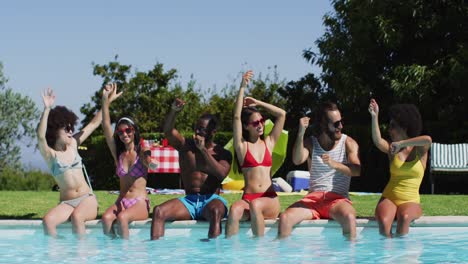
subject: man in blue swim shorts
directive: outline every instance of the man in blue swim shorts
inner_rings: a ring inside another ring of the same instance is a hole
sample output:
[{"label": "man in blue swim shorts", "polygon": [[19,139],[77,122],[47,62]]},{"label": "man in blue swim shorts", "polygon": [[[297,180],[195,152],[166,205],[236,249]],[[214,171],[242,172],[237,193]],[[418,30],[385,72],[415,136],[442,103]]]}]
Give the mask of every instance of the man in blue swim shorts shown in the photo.
[{"label": "man in blue swim shorts", "polygon": [[164,133],[169,142],[179,153],[180,176],[185,190],[186,196],[184,197],[172,199],[154,207],[151,229],[151,239],[154,240],[164,236],[164,223],[169,220],[206,220],[210,222],[209,227],[208,238],[214,238],[220,235],[222,231],[221,226],[221,219],[227,216],[227,203],[219,194],[221,183],[228,174],[230,170],[230,163],[232,159],[231,153],[213,142],[213,137],[216,131],[217,122],[213,115],[207,114],[202,115],[198,120],[194,128],[194,134],[192,138],[184,138],[174,127],[177,113],[181,111],[185,103],[181,99],[176,99],[172,104],[164,126]]}]

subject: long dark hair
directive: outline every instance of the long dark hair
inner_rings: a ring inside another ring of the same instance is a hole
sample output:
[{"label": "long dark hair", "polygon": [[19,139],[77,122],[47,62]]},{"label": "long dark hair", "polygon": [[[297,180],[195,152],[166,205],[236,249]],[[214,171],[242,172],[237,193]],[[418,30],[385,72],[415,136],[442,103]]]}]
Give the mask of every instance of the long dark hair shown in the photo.
[{"label": "long dark hair", "polygon": [[[244,129],[244,125],[248,125],[250,117],[252,114],[257,113],[261,114],[259,110],[257,108],[253,107],[244,107],[241,112],[242,133],[242,138],[247,141],[249,140],[249,134],[248,130]],[[263,133],[260,137],[263,141],[264,137],[264,134]]]},{"label": "long dark hair", "polygon": [[[134,132],[134,150],[136,151],[137,155],[139,154],[141,149],[140,142],[140,134],[139,129],[135,122],[134,122],[132,118],[128,117],[123,117],[119,119],[119,120],[115,125],[114,131],[116,131],[119,125],[121,124],[125,124],[128,126],[133,128]],[[125,145],[120,139],[116,132],[115,134],[114,132],[114,142],[116,146],[117,158],[119,158],[121,153],[125,152]]]},{"label": "long dark hair", "polygon": [[[244,107],[241,112],[241,117],[242,133],[242,137],[245,141],[249,141],[249,134],[248,130],[244,129],[244,125],[248,125],[250,118],[250,116],[255,113],[260,113],[260,112],[257,108],[253,107]],[[236,151],[234,147],[234,158],[237,165],[236,167],[235,165],[235,169],[236,173],[241,171],[240,166],[241,168]],[[264,134],[263,133],[260,137],[263,141],[264,139]]]},{"label": "long dark hair", "polygon": [[64,106],[57,106],[50,110],[47,123],[46,136],[46,140],[49,147],[54,148],[57,138],[58,130],[64,128],[69,125],[72,127],[70,127],[74,132],[74,127],[78,119],[78,117],[70,110]]}]

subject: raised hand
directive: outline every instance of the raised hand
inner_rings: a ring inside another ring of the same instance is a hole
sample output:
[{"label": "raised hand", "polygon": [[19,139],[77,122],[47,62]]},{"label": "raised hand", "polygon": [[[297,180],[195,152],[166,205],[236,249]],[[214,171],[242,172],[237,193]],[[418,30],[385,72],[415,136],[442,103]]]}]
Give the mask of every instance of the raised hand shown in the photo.
[{"label": "raised hand", "polygon": [[117,84],[115,83],[111,83],[113,84],[108,84],[104,87],[103,92],[103,99],[108,101],[110,103],[114,101],[116,99],[121,96],[123,92],[122,91],[118,93],[117,92]]},{"label": "raised hand", "polygon": [[368,110],[372,117],[374,117],[378,116],[379,111],[379,107],[376,101],[374,100],[376,99],[371,99],[370,102]]},{"label": "raised hand", "polygon": [[244,107],[254,107],[258,105],[258,100],[255,99],[251,97],[245,97],[244,102]]},{"label": "raised hand", "polygon": [[301,133],[305,133],[305,132],[308,127],[310,122],[310,118],[308,117],[302,117],[299,121],[299,132]]},{"label": "raised hand", "polygon": [[43,100],[44,106],[45,108],[49,108],[50,109],[53,105],[55,101],[55,96],[52,89],[50,87],[43,91],[43,92],[41,95]]},{"label": "raised hand", "polygon": [[111,91],[109,98],[109,102],[113,102],[116,99],[122,95],[123,91],[119,91],[121,92],[117,93],[117,84],[115,83],[110,84],[106,85],[107,88],[104,89],[110,89]]},{"label": "raised hand", "polygon": [[248,71],[243,74],[241,83],[241,87],[245,87],[249,84],[251,79],[253,76],[253,72],[254,71],[250,70]]},{"label": "raised hand", "polygon": [[183,108],[185,104],[185,101],[182,100],[178,98],[176,98],[172,104],[171,107],[171,109],[177,112],[181,111]]}]

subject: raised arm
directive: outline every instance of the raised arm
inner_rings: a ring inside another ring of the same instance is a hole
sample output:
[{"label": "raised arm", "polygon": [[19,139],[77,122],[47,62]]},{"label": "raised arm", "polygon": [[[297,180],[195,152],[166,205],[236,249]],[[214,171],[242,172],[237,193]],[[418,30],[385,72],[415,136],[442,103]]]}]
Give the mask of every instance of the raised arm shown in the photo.
[{"label": "raised arm", "polygon": [[102,120],[102,109],[97,112],[93,118],[80,132],[74,135],[75,140],[76,138],[77,144],[78,146],[82,144],[97,127],[101,124]]},{"label": "raised arm", "polygon": [[391,146],[390,147],[390,154],[393,155],[397,154],[401,149],[410,146],[418,147],[420,157],[426,154],[431,146],[432,142],[432,138],[430,136],[426,135],[416,137],[396,142],[392,142]]},{"label": "raised arm", "polygon": [[293,146],[293,153],[292,158],[293,162],[295,165],[299,165],[305,162],[309,156],[310,142],[308,139],[304,142],[304,135],[308,126],[309,126],[310,118],[308,117],[302,117],[299,121],[299,127],[297,137],[295,142]]},{"label": "raised arm", "polygon": [[379,109],[379,107],[377,103],[374,99],[371,99],[369,106],[369,112],[371,115],[371,126],[372,138],[375,146],[381,151],[387,154],[389,153],[389,143],[381,137],[381,136],[378,119]]},{"label": "raised arm", "polygon": [[233,143],[235,151],[240,154],[237,156],[245,154],[244,143],[243,145],[242,132],[243,128],[242,127],[241,115],[244,104],[244,95],[245,89],[249,83],[253,75],[253,71],[248,71],[243,74],[242,79],[237,98],[236,99],[234,110],[233,125]]},{"label": "raised arm", "polygon": [[169,144],[178,150],[182,146],[185,144],[185,139],[175,128],[175,120],[177,113],[181,111],[186,103],[184,101],[178,98],[176,98],[172,104],[169,113],[167,114],[163,129],[164,131],[165,136],[168,140]]},{"label": "raised arm", "polygon": [[117,86],[114,82],[114,84],[106,85],[103,90],[102,97],[102,110],[101,108],[102,116],[102,123],[104,135],[108,146],[115,161],[116,163],[118,159],[117,155],[116,148],[113,138],[113,133],[111,125],[109,109],[111,102],[118,98],[122,93],[122,92],[117,93]]},{"label": "raised arm", "polygon": [[55,96],[52,89],[48,87],[48,89],[44,91],[41,95],[43,100],[44,105],[44,109],[40,119],[40,121],[37,127],[36,132],[38,140],[38,147],[43,157],[48,163],[52,157],[53,151],[48,145],[46,139],[46,135],[47,125],[49,113],[53,104],[55,100]]},{"label": "raised arm", "polygon": [[250,97],[245,97],[245,106],[258,106],[263,108],[275,117],[274,125],[270,133],[266,139],[268,145],[270,150],[272,150],[276,142],[279,138],[282,132],[284,125],[286,116],[286,112],[282,109],[273,105],[264,102]]}]

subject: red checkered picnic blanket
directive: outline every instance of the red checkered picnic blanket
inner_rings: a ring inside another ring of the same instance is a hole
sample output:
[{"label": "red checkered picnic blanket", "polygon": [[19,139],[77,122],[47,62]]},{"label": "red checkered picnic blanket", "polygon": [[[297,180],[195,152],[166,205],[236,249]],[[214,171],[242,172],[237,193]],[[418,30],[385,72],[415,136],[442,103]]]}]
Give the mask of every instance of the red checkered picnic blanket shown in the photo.
[{"label": "red checkered picnic blanket", "polygon": [[140,143],[142,147],[150,148],[151,152],[151,157],[156,159],[159,161],[159,165],[156,170],[148,169],[148,173],[180,173],[179,162],[179,158],[178,151],[173,148],[167,144],[167,140],[163,140],[164,146],[156,145],[154,144],[154,140],[146,140],[142,139]]},{"label": "red checkered picnic blanket", "polygon": [[149,169],[148,172],[151,173],[180,173],[179,158],[178,151],[168,145],[167,147],[150,147],[151,151],[151,158],[155,158],[159,161],[159,165],[157,169],[153,170]]}]

